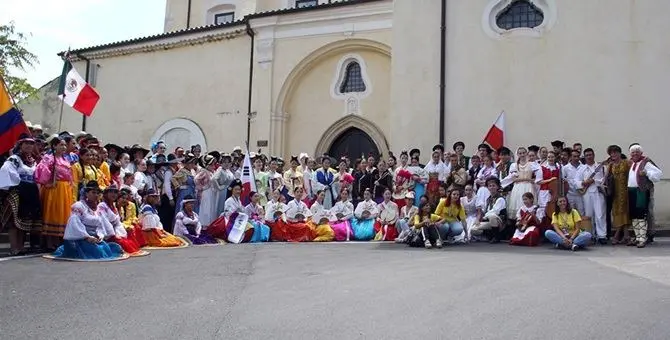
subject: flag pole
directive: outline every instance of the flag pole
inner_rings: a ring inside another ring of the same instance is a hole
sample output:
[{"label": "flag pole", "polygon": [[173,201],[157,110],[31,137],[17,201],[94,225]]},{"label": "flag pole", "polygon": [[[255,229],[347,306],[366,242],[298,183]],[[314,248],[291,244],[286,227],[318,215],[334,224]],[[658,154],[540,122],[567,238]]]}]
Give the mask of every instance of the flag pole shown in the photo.
[{"label": "flag pole", "polygon": [[[64,108],[65,90],[61,99],[60,111],[59,118],[58,129],[57,133],[61,132],[63,113]],[[68,63],[69,59],[69,53],[70,49],[68,46],[68,51],[64,54],[63,61]],[[62,78],[65,75],[61,75]],[[61,78],[59,81],[63,81]]]},{"label": "flag pole", "polygon": [[4,78],[0,73],[0,80],[2,81],[2,85],[3,85],[11,101],[13,106],[21,111],[17,105],[16,101],[14,99],[9,90],[9,87]]}]

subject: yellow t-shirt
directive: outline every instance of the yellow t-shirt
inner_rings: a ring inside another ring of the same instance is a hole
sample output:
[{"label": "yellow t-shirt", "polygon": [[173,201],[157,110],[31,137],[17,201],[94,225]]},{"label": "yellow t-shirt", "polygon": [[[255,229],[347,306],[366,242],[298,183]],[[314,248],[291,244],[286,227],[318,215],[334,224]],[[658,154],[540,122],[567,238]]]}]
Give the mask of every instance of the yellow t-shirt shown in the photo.
[{"label": "yellow t-shirt", "polygon": [[559,229],[563,230],[564,233],[572,234],[576,230],[578,222],[582,221],[579,213],[576,209],[572,209],[571,213],[559,212],[555,212],[552,217],[552,225],[558,226]]},{"label": "yellow t-shirt", "polygon": [[448,222],[464,221],[466,217],[465,211],[463,206],[459,206],[452,204],[446,207],[446,200],[444,199],[439,201],[439,203],[434,213],[440,216]]},{"label": "yellow t-shirt", "polygon": [[[422,225],[421,224],[422,220],[419,216],[419,214],[416,214],[414,217],[414,221],[413,226],[416,228],[421,228],[424,226]],[[436,222],[441,220],[441,216],[435,214],[431,214],[430,219],[431,222]]]}]

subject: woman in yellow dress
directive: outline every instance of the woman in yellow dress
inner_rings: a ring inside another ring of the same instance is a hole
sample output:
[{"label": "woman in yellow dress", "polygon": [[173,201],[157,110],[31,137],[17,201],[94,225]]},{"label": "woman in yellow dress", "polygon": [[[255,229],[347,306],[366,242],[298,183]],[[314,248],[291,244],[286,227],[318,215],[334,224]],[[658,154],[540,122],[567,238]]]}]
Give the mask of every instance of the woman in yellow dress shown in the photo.
[{"label": "woman in yellow dress", "polygon": [[96,154],[94,150],[84,148],[80,150],[79,162],[72,164],[72,189],[73,201],[78,201],[80,196],[81,189],[86,186],[87,183],[93,181],[98,183],[99,186],[103,191],[106,186],[106,181],[102,173],[94,164]]},{"label": "woman in yellow dress", "polygon": [[607,150],[610,160],[607,166],[608,180],[608,187],[609,193],[612,197],[612,228],[616,231],[611,244],[627,243],[629,238],[629,232],[627,227],[631,224],[628,208],[628,176],[630,168],[630,163],[626,160],[622,158],[622,151],[620,147],[616,145],[610,145]]}]

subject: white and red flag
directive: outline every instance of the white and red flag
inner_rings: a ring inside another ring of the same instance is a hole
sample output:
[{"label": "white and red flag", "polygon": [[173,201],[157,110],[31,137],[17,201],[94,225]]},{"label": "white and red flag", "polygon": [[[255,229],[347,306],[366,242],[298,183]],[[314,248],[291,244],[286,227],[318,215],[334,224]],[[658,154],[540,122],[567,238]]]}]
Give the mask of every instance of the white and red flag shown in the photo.
[{"label": "white and red flag", "polygon": [[96,90],[85,81],[72,65],[66,56],[59,84],[58,97],[65,103],[72,107],[72,108],[86,116],[91,116],[92,113],[100,97]]},{"label": "white and red flag", "polygon": [[245,206],[247,204],[250,202],[250,196],[249,198],[251,192],[257,192],[253,169],[251,163],[250,155],[247,149],[244,160],[242,170],[241,180],[242,184],[242,189],[241,200]]},{"label": "white and red flag", "polygon": [[504,146],[505,138],[505,113],[506,112],[502,111],[497,118],[493,125],[485,136],[483,141],[493,148],[495,150],[497,150]]}]

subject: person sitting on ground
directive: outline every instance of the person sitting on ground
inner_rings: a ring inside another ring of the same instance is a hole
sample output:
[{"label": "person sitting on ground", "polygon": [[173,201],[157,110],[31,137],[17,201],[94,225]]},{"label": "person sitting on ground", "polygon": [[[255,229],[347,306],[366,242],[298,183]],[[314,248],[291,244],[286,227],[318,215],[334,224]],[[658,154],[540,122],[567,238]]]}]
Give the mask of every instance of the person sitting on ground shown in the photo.
[{"label": "person sitting on ground", "polygon": [[419,208],[419,212],[414,217],[413,226],[416,232],[420,233],[424,242],[424,246],[427,250],[434,246],[438,248],[442,248],[443,244],[439,229],[439,222],[441,218],[439,215],[431,213],[432,207],[429,202],[423,202]]},{"label": "person sitting on ground", "polygon": [[472,234],[476,236],[481,235],[486,231],[490,231],[490,243],[500,243],[500,230],[505,227],[501,216],[506,208],[506,202],[500,191],[500,180],[496,177],[491,177],[486,180],[486,185],[490,194],[485,203],[478,213],[478,217],[472,229]]},{"label": "person sitting on ground", "polygon": [[203,228],[198,215],[194,210],[195,197],[187,194],[182,201],[182,208],[176,216],[175,219],[174,235],[177,236],[186,238],[195,245],[214,244],[219,243],[215,239],[206,233],[202,233]]},{"label": "person sitting on ground", "polygon": [[351,226],[351,221],[354,216],[354,208],[353,203],[349,200],[350,196],[350,190],[346,187],[342,187],[339,194],[339,200],[331,210],[331,212],[335,217],[336,221],[331,222],[331,227],[334,233],[334,237],[336,241],[349,241],[353,236],[353,230]]},{"label": "person sitting on ground", "polygon": [[145,199],[145,203],[140,210],[140,219],[143,230],[143,234],[148,246],[155,247],[162,247],[169,248],[180,247],[184,245],[184,241],[165,231],[155,206],[159,203],[160,199],[158,193],[152,189],[146,191]]},{"label": "person sitting on ground", "polygon": [[372,200],[372,191],[366,188],[363,195],[364,200],[358,203],[354,212],[355,217],[352,220],[352,227],[354,234],[354,239],[358,241],[370,241],[375,237],[374,226],[375,220],[379,214],[378,208],[376,202]]},{"label": "person sitting on ground", "polygon": [[112,227],[110,233],[106,236],[106,240],[119,244],[125,252],[132,255],[140,252],[140,245],[133,239],[128,237],[125,227],[121,221],[120,215],[116,205],[119,194],[118,186],[114,183],[103,190],[103,200],[98,205],[98,210],[101,215],[105,217]]},{"label": "person sitting on ground", "polygon": [[407,239],[411,232],[414,217],[418,212],[418,208],[414,205],[415,197],[414,192],[408,191],[405,196],[405,204],[400,210],[399,218],[397,224],[396,222],[396,227],[400,235],[395,240],[396,243],[405,243]]},{"label": "person sitting on ground", "polygon": [[325,190],[321,189],[316,192],[316,199],[309,210],[312,212],[311,222],[315,232],[314,242],[329,242],[335,239],[334,232],[329,223],[335,219],[330,210],[324,207],[324,203],[327,195]]},{"label": "person sitting on ground", "polygon": [[56,258],[79,259],[90,259],[108,260],[117,259],[122,257],[124,252],[122,248],[119,244],[111,242],[105,242],[104,240],[107,235],[113,234],[111,225],[107,219],[101,214],[98,208],[100,193],[100,188],[97,182],[91,181],[84,185],[82,199],[76,202],[72,205],[72,210],[65,229],[64,236],[64,243],[52,254]]},{"label": "person sitting on ground", "polygon": [[544,235],[550,242],[554,244],[556,248],[576,251],[587,247],[591,243],[592,235],[588,232],[580,230],[581,217],[579,213],[576,209],[572,209],[566,197],[558,197],[556,204],[556,209],[552,217],[552,225],[555,230],[547,230]]},{"label": "person sitting on ground", "polygon": [[538,206],[534,204],[534,197],[532,193],[528,192],[522,196],[523,206],[516,212],[516,229],[514,235],[510,241],[510,245],[527,246],[538,246],[540,239],[540,232],[537,226],[538,226],[540,222],[536,214]]}]

